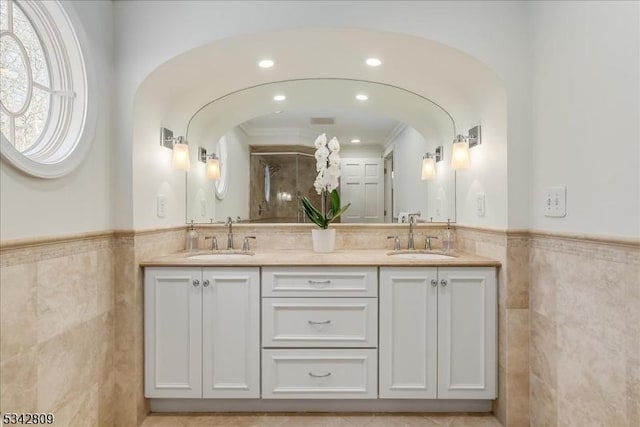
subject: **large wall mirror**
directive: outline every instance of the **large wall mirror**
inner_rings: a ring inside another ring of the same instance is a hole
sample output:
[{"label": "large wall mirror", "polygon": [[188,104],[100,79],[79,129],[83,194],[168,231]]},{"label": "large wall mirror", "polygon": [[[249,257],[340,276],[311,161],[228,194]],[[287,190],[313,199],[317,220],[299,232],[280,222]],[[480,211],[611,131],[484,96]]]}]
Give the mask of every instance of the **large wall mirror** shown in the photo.
[{"label": "large wall mirror", "polygon": [[[423,220],[435,222],[455,221],[455,172],[450,169],[451,146],[455,131],[453,121],[447,111],[431,101],[407,90],[379,83],[342,79],[302,79],[265,84],[228,94],[205,105],[190,120],[187,134],[192,158],[192,168],[187,177],[186,221],[200,223],[220,222],[229,217],[243,221],[265,223],[294,223],[307,222],[298,202],[300,196],[316,197],[313,187],[315,177],[314,140],[322,133],[339,139],[342,174],[339,190],[344,203],[352,203],[351,207],[341,219],[343,223],[386,223],[406,221],[409,214],[415,214]],[[220,166],[225,177],[224,192],[220,192],[220,183],[207,180],[202,153],[223,153]],[[436,162],[436,174],[431,180],[422,180],[422,161],[425,153],[434,153],[441,146],[441,161]]]}]

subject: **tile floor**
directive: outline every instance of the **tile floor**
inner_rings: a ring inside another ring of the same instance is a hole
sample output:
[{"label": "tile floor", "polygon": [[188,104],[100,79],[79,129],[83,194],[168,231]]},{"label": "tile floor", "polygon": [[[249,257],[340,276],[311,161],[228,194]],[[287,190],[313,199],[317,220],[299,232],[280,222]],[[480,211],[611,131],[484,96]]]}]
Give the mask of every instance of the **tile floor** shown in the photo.
[{"label": "tile floor", "polygon": [[500,423],[492,415],[466,414],[328,414],[261,414],[240,414],[236,415],[224,414],[207,415],[199,414],[195,415],[155,414],[148,415],[141,427],[200,427],[209,426],[240,427],[398,427],[501,427]]}]

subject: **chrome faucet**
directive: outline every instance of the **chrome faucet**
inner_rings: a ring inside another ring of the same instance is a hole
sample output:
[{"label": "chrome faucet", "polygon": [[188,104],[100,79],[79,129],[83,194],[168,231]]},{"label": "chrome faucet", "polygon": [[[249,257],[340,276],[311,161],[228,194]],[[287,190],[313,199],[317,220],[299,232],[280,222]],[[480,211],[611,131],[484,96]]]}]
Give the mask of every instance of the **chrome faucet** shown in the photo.
[{"label": "chrome faucet", "polygon": [[396,236],[387,236],[387,239],[393,239],[394,243],[393,248],[394,251],[397,251],[401,249],[400,243],[399,236],[395,235]]},{"label": "chrome faucet", "polygon": [[233,238],[232,225],[233,221],[231,217],[228,217],[226,223],[224,224],[228,227],[227,240],[227,250],[232,250],[234,249]]},{"label": "chrome faucet", "polygon": [[434,236],[425,236],[425,249],[428,250],[432,250],[432,239],[438,239],[438,237]]},{"label": "chrome faucet", "polygon": [[409,226],[408,245],[408,249],[410,250],[414,250],[415,248],[413,227],[416,221],[415,216],[411,215],[409,215]]},{"label": "chrome faucet", "polygon": [[216,236],[207,236],[206,238],[205,236],[205,241],[210,239],[211,241],[212,239],[211,246],[211,250],[213,251],[218,250],[218,247],[217,240]]},{"label": "chrome faucet", "polygon": [[245,236],[243,241],[243,245],[242,250],[244,252],[250,251],[250,247],[249,240],[250,239],[256,240],[256,236]]}]

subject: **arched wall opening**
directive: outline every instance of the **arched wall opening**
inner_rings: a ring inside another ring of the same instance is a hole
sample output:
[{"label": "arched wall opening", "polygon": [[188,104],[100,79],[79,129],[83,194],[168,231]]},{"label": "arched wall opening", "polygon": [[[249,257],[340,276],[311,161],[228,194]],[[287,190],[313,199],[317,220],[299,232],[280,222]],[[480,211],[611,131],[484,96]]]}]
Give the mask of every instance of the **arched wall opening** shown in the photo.
[{"label": "arched wall opening", "polygon": [[[457,221],[461,224],[503,228],[507,226],[507,102],[505,87],[494,72],[483,63],[454,48],[422,38],[387,32],[350,29],[316,29],[280,31],[226,39],[190,50],[167,61],[148,75],[137,91],[134,106],[133,135],[133,220],[135,229],[173,226],[185,223],[185,174],[170,168],[171,151],[160,146],[160,127],[167,127],[177,135],[185,135],[190,118],[205,104],[228,93],[270,82],[295,79],[327,78],[365,80],[399,87],[432,100],[442,107],[453,117],[458,133],[466,134],[468,129],[478,124],[483,127],[483,144],[472,150],[472,170],[457,172]],[[252,105],[237,105],[233,117],[248,119],[272,107],[265,105],[261,110]],[[486,194],[487,215],[477,217],[474,209],[476,193]],[[168,202],[167,216],[160,218],[156,215],[156,198],[158,194],[166,195]],[[274,58],[276,66],[270,69],[260,69],[255,63],[264,57]],[[383,66],[375,68],[368,67],[364,61],[369,55],[382,58]]]}]

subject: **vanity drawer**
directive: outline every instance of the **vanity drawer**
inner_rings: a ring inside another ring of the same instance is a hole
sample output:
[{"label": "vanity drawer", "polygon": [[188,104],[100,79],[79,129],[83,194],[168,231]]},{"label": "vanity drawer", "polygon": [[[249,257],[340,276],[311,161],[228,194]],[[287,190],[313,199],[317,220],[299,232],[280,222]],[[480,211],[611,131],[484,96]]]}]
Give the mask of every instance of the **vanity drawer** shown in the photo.
[{"label": "vanity drawer", "polygon": [[262,398],[269,399],[373,399],[377,397],[377,351],[358,349],[344,350],[327,349],[323,350],[263,350],[262,365]]},{"label": "vanity drawer", "polygon": [[286,268],[278,267],[262,267],[262,295],[266,297],[298,297],[320,296],[343,297],[377,297],[377,267],[290,267]]},{"label": "vanity drawer", "polygon": [[262,303],[263,330],[262,339],[264,347],[377,347],[377,299],[373,298],[263,298]]}]

